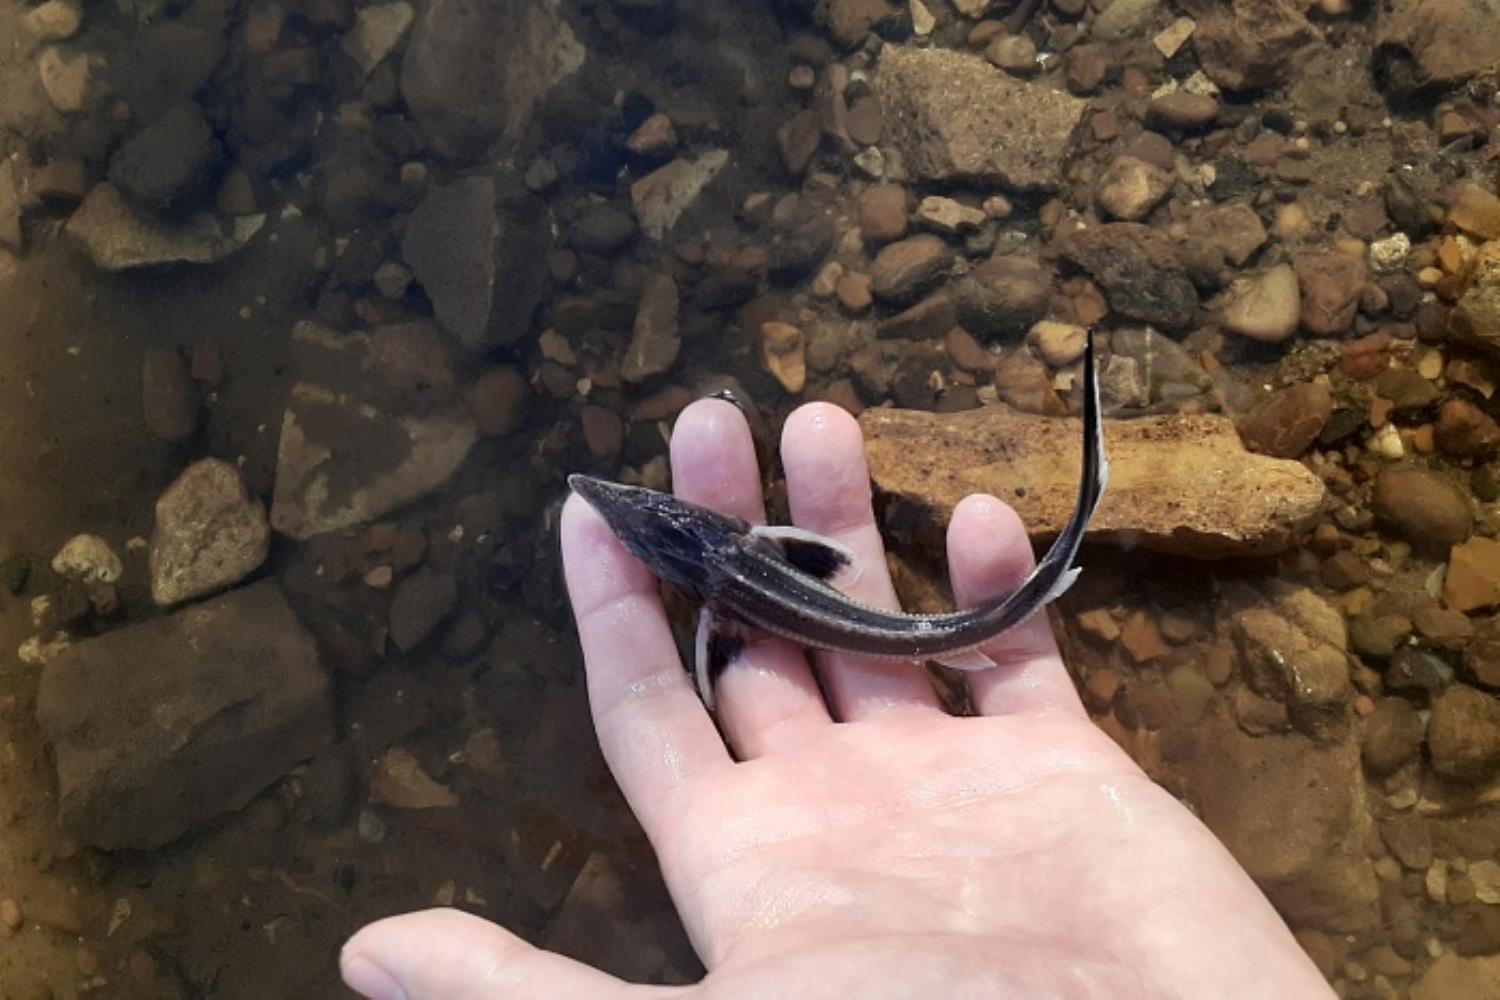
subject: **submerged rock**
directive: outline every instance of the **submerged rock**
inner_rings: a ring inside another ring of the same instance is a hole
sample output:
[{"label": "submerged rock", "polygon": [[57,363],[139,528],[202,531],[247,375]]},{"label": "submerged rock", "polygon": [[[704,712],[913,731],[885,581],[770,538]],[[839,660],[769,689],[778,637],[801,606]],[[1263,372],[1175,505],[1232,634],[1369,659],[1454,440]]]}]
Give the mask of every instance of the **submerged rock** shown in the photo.
[{"label": "submerged rock", "polygon": [[613,256],[631,241],[638,232],[638,226],[631,215],[608,203],[600,203],[589,208],[581,214],[570,229],[570,245],[577,251],[603,257]]},{"label": "submerged rock", "polygon": [[1274,342],[1285,340],[1296,332],[1301,314],[1301,294],[1297,274],[1290,265],[1280,264],[1255,277],[1244,279],[1235,286],[1221,317],[1224,328],[1255,340]]},{"label": "submerged rock", "polygon": [[877,245],[899,240],[906,236],[909,227],[908,196],[905,188],[895,184],[870,185],[860,196],[858,203],[858,220],[861,233],[865,241]]},{"label": "submerged rock", "polygon": [[883,248],[875,258],[871,268],[871,290],[876,299],[897,305],[909,305],[934,287],[944,276],[952,263],[953,257],[952,251],[942,239],[929,234],[922,234],[889,244]]},{"label": "submerged rock", "polygon": [[1109,340],[1115,356],[1135,360],[1141,376],[1149,388],[1151,400],[1158,402],[1178,400],[1199,394],[1211,387],[1212,382],[1200,363],[1179,343],[1150,328],[1122,328],[1114,331]]},{"label": "submerged rock", "polygon": [[1469,612],[1500,604],[1500,542],[1480,535],[1454,546],[1450,553],[1448,566],[1443,582],[1443,598],[1448,607],[1456,611]]},{"label": "submerged rock", "polygon": [[113,183],[101,183],[93,188],[67,221],[66,232],[79,243],[97,266],[109,272],[182,263],[209,264],[233,254],[244,246],[249,236],[226,235],[211,215],[198,215],[186,221],[147,219],[132,210]]},{"label": "submerged rock", "polygon": [[1325,336],[1345,332],[1352,325],[1366,281],[1366,270],[1363,260],[1338,252],[1299,255],[1293,262],[1301,293],[1300,325],[1306,332]]},{"label": "submerged rock", "polygon": [[632,338],[621,363],[621,377],[627,382],[638,383],[667,371],[676,360],[681,345],[678,325],[679,292],[676,282],[669,273],[660,273],[647,279],[643,289],[634,324]]},{"label": "submerged rock", "polygon": [[1059,244],[1059,253],[1087,273],[1102,287],[1113,311],[1125,317],[1174,331],[1187,330],[1197,318],[1198,308],[1197,292],[1169,237],[1138,223],[1119,222],[1105,224],[1072,233]]},{"label": "submerged rock", "polygon": [[1299,734],[1249,736],[1225,715],[1213,713],[1200,725],[1199,743],[1212,751],[1196,754],[1183,768],[1189,798],[1205,822],[1293,925],[1349,933],[1379,921],[1377,882],[1364,848],[1373,831],[1364,793],[1360,749],[1351,732],[1335,744],[1318,744]]},{"label": "submerged rock", "polygon": [[431,570],[424,567],[401,581],[393,598],[389,618],[391,642],[402,652],[408,652],[420,644],[452,611],[458,601],[458,583],[452,575]]},{"label": "submerged rock", "polygon": [[724,150],[710,150],[695,158],[680,157],[635,182],[631,188],[632,203],[640,230],[649,238],[661,240],[669,233],[683,213],[693,204],[703,190],[727,165],[731,154]]},{"label": "submerged rock", "polygon": [[401,240],[402,255],[431,300],[438,320],[468,348],[478,348],[490,342],[510,343],[526,333],[546,288],[545,241],[538,228],[515,219],[497,208],[495,184],[489,177],[470,177],[432,190],[410,216]]},{"label": "submerged rock", "polygon": [[838,44],[847,49],[854,49],[863,43],[875,26],[898,19],[902,13],[902,8],[888,0],[827,0],[817,5],[818,17]]},{"label": "submerged rock", "polygon": [[991,183],[1018,190],[1051,189],[1061,184],[1061,164],[1087,103],[1068,94],[1012,78],[977,55],[937,48],[888,47],[882,54],[875,82],[883,106],[887,139],[901,154],[906,168],[915,177],[927,181]]},{"label": "submerged rock", "polygon": [[504,436],[513,432],[524,421],[531,399],[531,390],[522,374],[511,366],[495,366],[483,370],[465,392],[465,401],[477,424],[479,432],[487,436]]},{"label": "submerged rock", "polygon": [[806,338],[802,330],[795,326],[777,322],[766,322],[761,326],[761,352],[762,362],[766,369],[781,385],[784,390],[793,395],[803,392],[806,381]]},{"label": "submerged rock", "polygon": [[300,539],[372,520],[410,503],[442,485],[457,469],[478,437],[475,421],[458,396],[442,336],[429,324],[407,324],[340,336],[308,322],[293,331],[300,358],[297,368],[305,380],[295,384],[283,418],[270,520],[275,531]]},{"label": "submerged rock", "polygon": [[268,554],[270,531],[263,504],[248,495],[238,469],[223,460],[208,458],[190,465],[156,501],[156,526],[150,545],[149,560],[153,600],[160,605],[169,605],[208,594],[238,582],[261,565]]},{"label": "submerged rock", "polygon": [[41,42],[62,41],[70,38],[78,32],[82,24],[83,14],[81,5],[73,0],[47,0],[28,11],[22,22],[31,36]]},{"label": "submerged rock", "polygon": [[70,113],[82,111],[93,88],[93,77],[88,54],[61,46],[53,45],[44,49],[38,59],[38,71],[43,89],[54,108],[59,112]]},{"label": "submerged rock", "polygon": [[125,142],[110,160],[109,178],[119,189],[148,209],[168,209],[202,191],[209,179],[219,154],[219,146],[197,105],[185,103],[176,106]]},{"label": "submerged rock", "polygon": [[1219,256],[1226,262],[1236,268],[1243,267],[1266,242],[1268,235],[1258,214],[1247,205],[1235,203],[1204,208],[1193,215],[1188,222],[1188,239]]},{"label": "submerged rock", "polygon": [[1288,80],[1297,66],[1300,51],[1318,40],[1319,34],[1292,0],[1191,0],[1184,8],[1197,19],[1193,43],[1203,70],[1213,82],[1228,90],[1251,90],[1275,86]]},{"label": "submerged rock", "polygon": [[439,808],[452,808],[460,805],[460,799],[452,790],[429,776],[414,755],[402,748],[392,748],[384,753],[377,761],[370,779],[370,792],[372,801],[400,809],[417,810]]},{"label": "submerged rock", "polygon": [[77,580],[87,585],[116,583],[124,571],[120,559],[104,539],[94,534],[81,534],[69,539],[54,557],[50,564],[53,571],[61,576]]},{"label": "submerged rock", "polygon": [[1449,321],[1451,332],[1456,339],[1494,353],[1500,353],[1500,239],[1483,244],[1475,258],[1472,283],[1450,314]]},{"label": "submerged rock", "polygon": [[1039,261],[1019,254],[993,258],[980,263],[954,284],[955,316],[963,328],[978,337],[999,339],[1019,337],[1045,316],[1052,290],[1052,272]]},{"label": "submerged rock", "polygon": [[1440,473],[1407,464],[1386,467],[1376,479],[1371,500],[1373,510],[1380,523],[1418,548],[1434,554],[1443,554],[1469,537],[1473,526],[1472,503],[1464,490]]},{"label": "submerged rock", "polygon": [[1115,159],[1100,178],[1096,192],[1096,201],[1107,217],[1124,221],[1138,221],[1144,219],[1172,190],[1173,177],[1166,171],[1134,156],[1122,155]]},{"label": "submerged rock", "polygon": [[537,107],[558,83],[573,75],[584,63],[588,54],[562,14],[558,0],[432,0],[419,15],[401,67],[401,91],[411,111],[441,151],[451,155],[479,151],[497,139],[512,144],[521,138]]},{"label": "submerged rock", "polygon": [[[1090,531],[1093,538],[1205,558],[1283,552],[1320,509],[1325,494],[1321,481],[1299,463],[1254,455],[1245,450],[1231,420],[1214,414],[1105,421],[1112,481]],[[871,473],[878,493],[914,514],[914,521],[941,532],[954,506],[968,493],[991,492],[1013,505],[1035,537],[1055,536],[1070,515],[1076,501],[1081,433],[1079,421],[1020,415],[999,406],[948,414],[874,408],[861,415]]]},{"label": "submerged rock", "polygon": [[1446,952],[1412,985],[1410,996],[1412,1000],[1451,1000],[1462,997],[1468,1000],[1497,1000],[1500,996],[1500,955],[1491,954],[1463,957],[1452,952]]},{"label": "submerged rock", "polygon": [[1222,631],[1230,637],[1240,655],[1243,674],[1249,687],[1257,694],[1285,705],[1291,722],[1309,737],[1328,743],[1347,737],[1351,693],[1347,635],[1344,623],[1338,611],[1309,589],[1278,583],[1263,590],[1235,587],[1222,607]]},{"label": "submerged rock", "polygon": [[1412,703],[1403,698],[1382,698],[1367,720],[1362,745],[1362,759],[1373,774],[1386,776],[1419,754],[1424,732],[1423,722]]},{"label": "submerged rock", "polygon": [[296,619],[276,585],[269,580],[162,618],[151,619],[74,645],[59,653],[44,670],[37,697],[37,719],[52,747],[57,770],[59,822],[78,842],[106,849],[151,849],[172,841],[195,825],[242,806],[299,762],[332,743],[333,725],[328,679],[318,661],[315,642]]},{"label": "submerged rock", "polygon": [[1433,701],[1427,736],[1433,769],[1443,776],[1465,782],[1477,782],[1489,779],[1500,773],[1500,700],[1493,695],[1462,684],[1455,684]]},{"label": "submerged rock", "polygon": [[1500,0],[1398,0],[1382,6],[1376,45],[1376,65],[1382,80],[1400,94],[1427,87],[1453,85],[1479,74],[1493,71],[1500,62],[1500,33],[1495,30],[1500,21]]},{"label": "submerged rock", "polygon": [[1164,5],[1162,0],[1116,0],[1099,13],[1093,24],[1093,33],[1103,39],[1120,39],[1142,30]]},{"label": "submerged rock", "polygon": [[1247,447],[1256,452],[1278,458],[1298,458],[1312,445],[1332,416],[1333,400],[1327,388],[1317,383],[1300,383],[1272,392],[1256,403],[1238,422],[1240,433]]},{"label": "submerged rock", "polygon": [[377,4],[361,8],[357,13],[354,28],[342,39],[341,47],[368,77],[404,38],[415,17],[415,8],[404,0],[394,0],[394,2]]}]

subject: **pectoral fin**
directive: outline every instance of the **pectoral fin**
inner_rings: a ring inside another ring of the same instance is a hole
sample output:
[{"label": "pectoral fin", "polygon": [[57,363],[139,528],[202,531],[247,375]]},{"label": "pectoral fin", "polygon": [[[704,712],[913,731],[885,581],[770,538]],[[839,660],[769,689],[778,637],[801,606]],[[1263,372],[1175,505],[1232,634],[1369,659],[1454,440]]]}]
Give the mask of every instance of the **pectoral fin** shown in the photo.
[{"label": "pectoral fin", "polygon": [[838,582],[846,585],[858,577],[860,567],[852,550],[836,540],[799,528],[788,526],[761,526],[750,529],[752,536],[798,570],[826,582]]},{"label": "pectoral fin", "polygon": [[700,697],[710,712],[715,710],[713,686],[720,674],[739,654],[744,647],[743,639],[735,627],[719,618],[705,605],[700,611],[695,644],[695,678]]}]

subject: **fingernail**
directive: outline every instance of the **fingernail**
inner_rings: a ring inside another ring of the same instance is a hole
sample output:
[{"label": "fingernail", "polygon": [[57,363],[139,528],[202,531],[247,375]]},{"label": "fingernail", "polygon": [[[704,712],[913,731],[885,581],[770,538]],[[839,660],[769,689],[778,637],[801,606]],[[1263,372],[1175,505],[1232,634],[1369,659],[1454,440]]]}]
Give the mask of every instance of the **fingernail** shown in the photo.
[{"label": "fingernail", "polygon": [[357,955],[344,958],[341,964],[341,974],[347,986],[369,1000],[408,1000],[407,994],[401,984],[382,967],[362,956]]}]

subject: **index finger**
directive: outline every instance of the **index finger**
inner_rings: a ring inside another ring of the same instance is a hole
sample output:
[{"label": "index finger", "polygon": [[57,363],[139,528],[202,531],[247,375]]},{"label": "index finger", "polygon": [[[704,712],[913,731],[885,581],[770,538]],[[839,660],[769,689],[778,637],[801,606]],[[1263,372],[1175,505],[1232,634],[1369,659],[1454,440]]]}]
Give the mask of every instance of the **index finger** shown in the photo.
[{"label": "index finger", "polygon": [[730,763],[728,752],[691,685],[683,667],[661,601],[659,585],[651,573],[622,546],[599,515],[576,495],[568,497],[561,519],[562,552],[567,585],[584,654],[590,706],[601,749],[631,807],[654,843],[664,821],[675,812],[669,804],[677,790]]}]

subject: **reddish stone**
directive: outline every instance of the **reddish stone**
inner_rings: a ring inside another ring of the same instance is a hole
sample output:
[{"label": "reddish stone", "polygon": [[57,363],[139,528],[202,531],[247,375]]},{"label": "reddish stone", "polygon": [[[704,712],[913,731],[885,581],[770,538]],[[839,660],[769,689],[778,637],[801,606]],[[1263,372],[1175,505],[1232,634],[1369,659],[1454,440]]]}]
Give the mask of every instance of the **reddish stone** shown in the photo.
[{"label": "reddish stone", "polygon": [[1435,431],[1435,440],[1438,448],[1447,455],[1484,460],[1492,459],[1500,449],[1500,427],[1493,418],[1468,401],[1455,399],[1445,403],[1441,409]]}]

